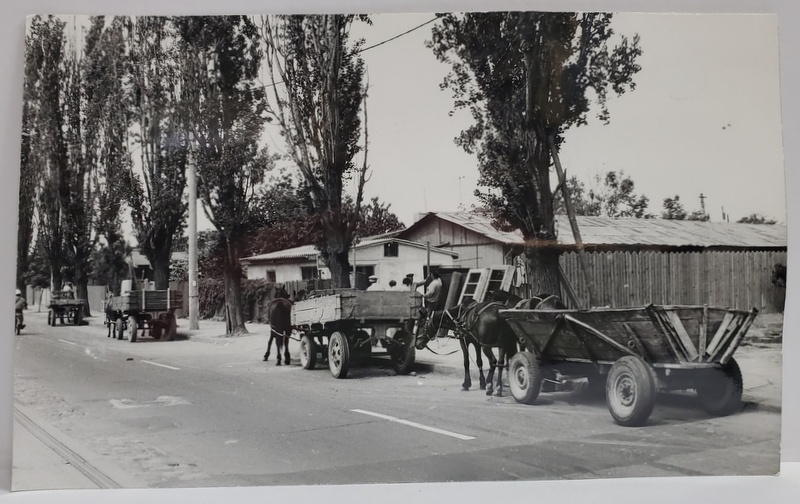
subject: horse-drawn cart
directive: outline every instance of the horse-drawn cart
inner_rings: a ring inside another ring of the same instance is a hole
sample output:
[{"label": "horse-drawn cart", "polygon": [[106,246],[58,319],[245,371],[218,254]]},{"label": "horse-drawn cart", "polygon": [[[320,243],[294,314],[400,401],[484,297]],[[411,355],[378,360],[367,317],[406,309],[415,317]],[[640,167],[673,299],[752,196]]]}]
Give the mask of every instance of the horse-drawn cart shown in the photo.
[{"label": "horse-drawn cart", "polygon": [[175,337],[177,330],[177,322],[174,312],[182,306],[182,294],[176,290],[145,290],[131,291],[119,296],[112,297],[108,300],[106,308],[106,322],[109,337],[113,336],[118,339],[123,339],[125,330],[130,329],[129,342],[137,342],[137,331],[141,331],[143,336],[147,331],[152,338],[159,339],[165,334],[167,340],[171,340]]},{"label": "horse-drawn cart", "polygon": [[55,326],[58,319],[62,325],[65,324],[65,317],[68,324],[81,325],[83,321],[84,308],[86,304],[86,300],[80,299],[75,299],[72,292],[54,292],[51,296],[50,302],[48,305],[48,325]]},{"label": "horse-drawn cart", "polygon": [[751,312],[700,306],[650,306],[626,309],[561,310],[531,310],[509,309],[498,312],[516,335],[523,349],[510,360],[508,376],[512,394],[518,402],[532,404],[537,398],[545,375],[557,372],[565,376],[579,376],[588,378],[590,389],[605,390],[609,411],[618,425],[637,426],[645,423],[653,410],[657,391],[694,389],[702,405],[709,413],[722,416],[732,413],[740,406],[743,384],[741,372],[733,356],[758,313],[755,308]]},{"label": "horse-drawn cart", "polygon": [[304,369],[313,369],[319,357],[327,357],[331,373],[336,378],[345,378],[353,360],[368,360],[375,348],[380,347],[386,350],[391,359],[395,371],[399,374],[407,374],[413,366],[415,355],[413,328],[415,319],[421,306],[421,295],[406,291],[364,291],[348,289],[324,292],[297,302],[292,306],[291,317],[292,326],[300,332],[301,362]]}]

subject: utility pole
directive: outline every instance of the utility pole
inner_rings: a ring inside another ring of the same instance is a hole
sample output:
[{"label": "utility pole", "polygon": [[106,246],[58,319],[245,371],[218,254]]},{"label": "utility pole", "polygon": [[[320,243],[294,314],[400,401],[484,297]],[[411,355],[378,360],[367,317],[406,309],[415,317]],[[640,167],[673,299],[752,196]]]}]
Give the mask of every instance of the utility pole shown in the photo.
[{"label": "utility pole", "polygon": [[189,201],[188,210],[189,215],[188,220],[189,270],[189,330],[195,330],[199,329],[198,316],[199,309],[198,288],[197,245],[197,190],[196,167],[191,147],[189,151],[188,162],[189,167],[188,180]]}]

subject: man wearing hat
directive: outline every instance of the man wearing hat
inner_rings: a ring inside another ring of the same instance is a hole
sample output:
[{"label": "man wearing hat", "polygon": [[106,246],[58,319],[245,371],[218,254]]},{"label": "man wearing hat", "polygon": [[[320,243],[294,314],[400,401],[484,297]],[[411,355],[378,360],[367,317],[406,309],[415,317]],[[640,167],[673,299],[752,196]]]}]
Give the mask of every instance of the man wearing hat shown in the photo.
[{"label": "man wearing hat", "polygon": [[19,317],[20,323],[19,328],[22,329],[25,327],[24,320],[23,311],[27,306],[27,301],[22,295],[21,291],[18,289],[16,290],[15,307],[15,312]]}]

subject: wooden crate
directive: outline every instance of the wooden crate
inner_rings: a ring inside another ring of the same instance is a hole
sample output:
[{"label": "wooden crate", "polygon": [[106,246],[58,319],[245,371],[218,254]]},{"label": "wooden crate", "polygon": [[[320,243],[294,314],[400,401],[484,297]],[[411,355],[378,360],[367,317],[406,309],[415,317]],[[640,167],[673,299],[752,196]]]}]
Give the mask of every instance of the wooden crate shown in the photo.
[{"label": "wooden crate", "polygon": [[111,306],[112,310],[124,311],[168,311],[181,308],[182,304],[182,292],[174,290],[154,290],[152,291],[133,291],[121,296],[112,297],[111,302]]},{"label": "wooden crate", "polygon": [[294,304],[292,310],[292,324],[298,326],[327,323],[342,320],[394,320],[401,321],[416,317],[421,303],[421,295],[406,291],[373,291],[347,290],[331,294],[300,301]]}]

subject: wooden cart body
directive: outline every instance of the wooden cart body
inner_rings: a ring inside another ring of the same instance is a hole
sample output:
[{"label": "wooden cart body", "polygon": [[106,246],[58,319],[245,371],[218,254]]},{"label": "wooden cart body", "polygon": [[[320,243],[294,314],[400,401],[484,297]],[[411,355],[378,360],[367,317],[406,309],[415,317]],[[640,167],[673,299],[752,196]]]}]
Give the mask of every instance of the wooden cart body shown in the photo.
[{"label": "wooden cart body", "polygon": [[48,325],[55,326],[57,321],[60,321],[62,325],[68,324],[75,325],[81,325],[83,321],[84,308],[87,304],[86,300],[73,298],[73,293],[53,293],[48,307]]},{"label": "wooden cart body", "polygon": [[113,336],[118,339],[123,339],[125,330],[130,330],[129,341],[136,342],[139,331],[160,340],[163,333],[168,340],[173,340],[177,330],[177,324],[174,312],[182,306],[182,292],[168,289],[166,290],[146,290],[132,291],[119,296],[113,296],[107,301],[106,312],[106,324],[108,328],[108,336]]},{"label": "wooden cart body", "polygon": [[[312,297],[296,302],[291,308],[291,325],[301,333],[301,359],[304,368],[310,369],[314,367],[318,353],[328,358],[332,374],[338,378],[345,378],[349,366],[350,356],[363,358],[372,355],[372,348],[381,346],[391,356],[396,370],[403,374],[409,371],[413,363],[414,346],[413,326],[422,305],[422,298],[419,294],[408,291],[364,291],[353,289],[340,289],[318,292]],[[330,359],[333,351],[344,352],[342,359]]]},{"label": "wooden cart body", "polygon": [[[669,306],[650,305],[636,308],[576,310],[501,310],[500,314],[517,337],[524,353],[532,355],[536,366],[547,372],[555,371],[566,376],[584,376],[605,383],[607,399],[611,401],[615,392],[608,380],[614,365],[624,359],[647,376],[639,377],[646,381],[651,379],[654,390],[698,390],[698,395],[711,396],[711,392],[706,393],[707,384],[714,380],[719,394],[741,395],[741,375],[733,356],[759,312],[755,309],[746,311],[704,306]],[[736,403],[735,397],[717,398],[717,403],[705,409],[727,415]],[[642,423],[650,413],[638,420],[630,425]],[[729,383],[717,379],[722,374]],[[526,402],[532,402],[528,393]]]}]

